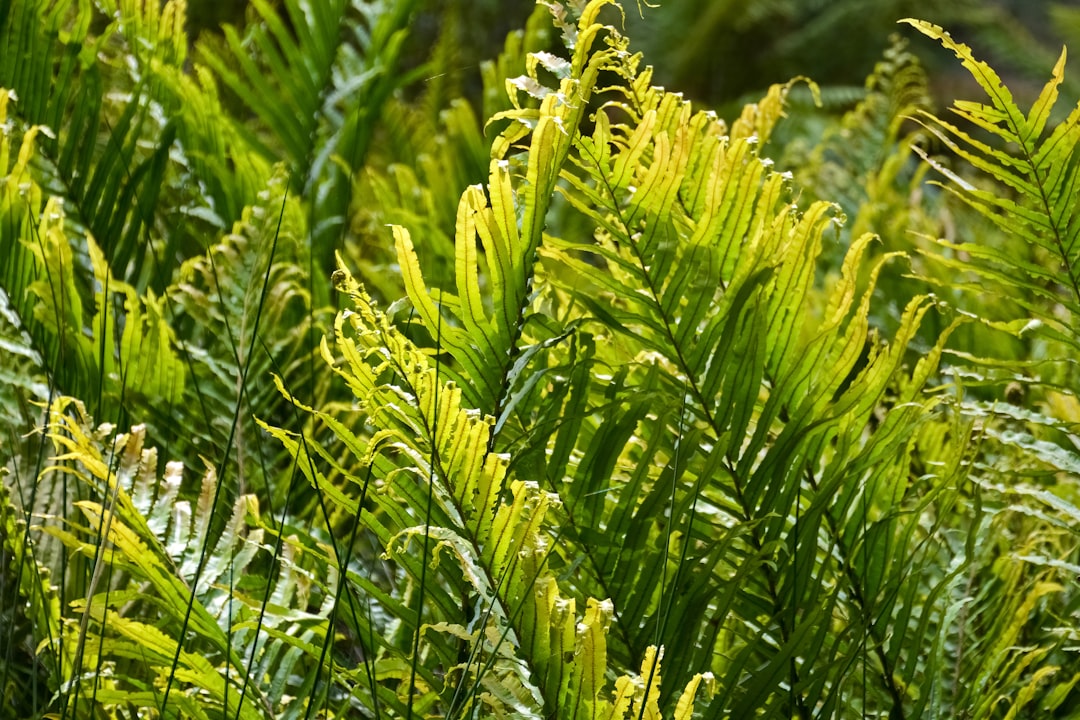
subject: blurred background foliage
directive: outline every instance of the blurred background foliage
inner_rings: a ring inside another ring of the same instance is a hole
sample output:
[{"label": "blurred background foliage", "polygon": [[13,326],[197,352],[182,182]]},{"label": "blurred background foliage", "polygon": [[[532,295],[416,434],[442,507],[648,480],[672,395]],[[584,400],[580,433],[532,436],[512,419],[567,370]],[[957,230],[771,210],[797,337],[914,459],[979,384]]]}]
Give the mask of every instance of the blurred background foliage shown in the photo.
[{"label": "blurred background foliage", "polygon": [[[630,32],[644,41],[646,56],[659,68],[658,81],[721,108],[759,94],[771,84],[804,74],[825,87],[836,88],[836,99],[845,98],[838,90],[848,88],[853,98],[882,52],[882,42],[897,30],[897,19],[915,16],[945,27],[960,40],[981,48],[986,61],[1001,70],[1008,81],[1023,78],[1037,92],[1062,43],[1077,39],[1075,3],[1032,0],[840,0],[768,0],[750,3],[727,0],[707,3],[673,0],[664,3],[664,12],[629,19],[647,32]],[[938,94],[951,98],[954,84],[971,89],[970,80],[949,58],[927,46],[918,51],[936,81]],[[1067,15],[1073,23],[1060,22]]]},{"label": "blurred background foliage", "polygon": [[[900,17],[918,17],[948,28],[960,40],[976,47],[1013,87],[1038,91],[1062,44],[1080,41],[1080,2],[1073,0],[806,0],[659,0],[660,11],[636,12],[630,3],[625,28],[648,63],[657,68],[655,80],[709,106],[734,111],[744,102],[761,96],[770,85],[801,74],[832,90],[825,94],[836,102],[854,103]],[[438,79],[447,97],[467,96],[477,100],[481,91],[479,64],[499,54],[508,32],[523,27],[536,5],[530,0],[426,0],[411,25],[407,56],[415,68],[442,52],[441,75]],[[244,24],[249,0],[189,0],[187,11],[190,33],[219,32],[223,23]],[[917,53],[933,75],[935,96],[952,98],[957,88],[972,88],[970,78],[946,57],[925,45]],[[1066,95],[1077,95],[1080,80],[1066,79]]]}]

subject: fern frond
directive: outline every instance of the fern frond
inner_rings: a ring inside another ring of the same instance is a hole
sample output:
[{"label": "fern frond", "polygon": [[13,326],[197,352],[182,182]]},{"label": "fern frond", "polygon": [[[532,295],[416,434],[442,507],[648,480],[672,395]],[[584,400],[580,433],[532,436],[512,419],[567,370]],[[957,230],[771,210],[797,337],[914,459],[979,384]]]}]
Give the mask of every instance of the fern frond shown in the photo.
[{"label": "fern frond", "polygon": [[[440,342],[462,367],[446,369],[466,394],[469,405],[485,408],[499,418],[508,402],[508,391],[515,381],[514,362],[522,349],[519,345],[531,289],[536,251],[541,245],[546,216],[561,170],[583,118],[600,71],[612,66],[624,42],[613,36],[611,47],[593,51],[593,44],[606,29],[594,19],[603,3],[589,3],[576,26],[577,41],[571,61],[544,54],[531,56],[527,75],[506,85],[516,108],[496,115],[491,121],[510,120],[512,124],[494,141],[486,189],[475,185],[463,194],[457,211],[455,265],[456,296],[440,292],[442,310],[437,310],[424,281],[408,229],[394,227],[394,237],[408,295],[429,333],[441,327]],[[518,88],[540,88],[538,73],[543,66],[561,80],[558,90],[544,91],[539,108],[530,108],[525,101],[531,91]],[[514,164],[510,150],[529,134],[524,183],[512,182]],[[490,300],[481,299],[479,287],[481,273],[491,289]],[[444,311],[449,317],[445,324],[437,316]],[[483,260],[477,251],[478,243],[483,250]]]},{"label": "fern frond", "polygon": [[[919,115],[928,129],[949,149],[1000,188],[982,190],[921,151],[925,160],[952,182],[948,189],[1006,233],[1030,244],[1037,254],[1028,261],[1000,247],[967,242],[945,243],[946,247],[972,257],[967,269],[996,283],[1006,282],[1024,296],[1039,298],[1040,303],[1059,304],[1073,316],[1080,311],[1080,215],[1077,204],[1078,193],[1077,148],[1080,144],[1080,105],[1058,124],[1048,126],[1064,75],[1066,54],[1063,49],[1051,77],[1028,112],[1019,109],[1009,89],[990,66],[976,59],[969,47],[958,42],[937,25],[907,19],[908,24],[952,50],[987,95],[988,103],[957,101],[951,110],[972,130],[950,123],[924,112]],[[1029,307],[1039,320],[1057,328],[1061,324],[1050,311]]]},{"label": "fern frond", "polygon": [[390,3],[383,0],[337,0],[313,3],[306,0],[286,0],[280,10],[265,0],[251,3],[256,22],[249,23],[243,35],[233,26],[224,26],[228,57],[209,50],[199,56],[259,120],[267,136],[249,138],[251,145],[269,161],[286,161],[291,175],[314,204],[314,213],[322,222],[312,225],[312,247],[325,249],[318,258],[328,266],[332,250],[340,247],[341,228],[349,221],[352,173],[363,167],[384,105],[401,81],[398,66],[409,21],[417,0]]},{"label": "fern frond", "polygon": [[[296,455],[301,471],[333,501],[360,515],[361,523],[383,542],[387,554],[407,572],[409,597],[419,593],[425,603],[402,616],[423,659],[414,657],[410,685],[411,703],[424,698],[422,682],[435,688],[452,715],[473,707],[492,674],[520,690],[503,699],[520,712],[590,718],[608,706],[604,691],[607,657],[603,634],[611,613],[610,604],[590,600],[583,620],[579,621],[574,600],[562,596],[545,563],[550,550],[541,532],[553,498],[534,485],[508,477],[508,458],[487,448],[494,418],[480,416],[463,406],[464,392],[439,377],[441,370],[397,330],[352,277],[343,269],[340,287],[352,297],[356,311],[338,316],[336,332],[337,357],[325,342],[323,354],[348,384],[378,432],[363,440],[329,415],[314,411],[380,480],[378,489],[367,491],[367,483],[353,476],[351,482],[366,489],[359,503],[332,485],[316,467],[310,440],[302,443],[281,430],[267,428]],[[454,663],[453,683],[439,688],[436,677],[424,671],[434,662],[448,663],[455,655],[455,640],[464,642],[465,664]],[[452,593],[462,591],[477,629],[469,630]],[[455,572],[443,571],[444,554],[454,561]]]},{"label": "fern frond", "polygon": [[[113,276],[109,263],[91,235],[75,244],[61,197],[47,198],[29,170],[35,157],[41,128],[31,128],[25,134],[15,156],[10,130],[0,140],[0,154],[3,189],[0,207],[5,228],[3,247],[10,256],[2,280],[12,302],[49,371],[62,386],[94,398],[119,398],[129,387],[173,403],[182,395],[185,371],[171,347],[173,333],[166,325],[162,302],[151,292],[139,299],[134,288]],[[5,119],[12,93],[0,92],[0,119]],[[113,308],[123,306],[123,315]]]},{"label": "fern frond", "polygon": [[[0,86],[16,93],[21,100],[14,106],[14,115],[25,127],[38,126],[48,129],[39,143],[34,171],[37,180],[49,188],[49,194],[65,198],[65,212],[96,238],[115,274],[141,292],[152,287],[159,293],[165,283],[155,267],[156,251],[144,241],[148,233],[156,229],[155,205],[164,187],[176,128],[153,111],[161,99],[152,78],[133,67],[129,75],[122,69],[125,45],[114,24],[99,35],[91,34],[91,7],[86,3],[19,0],[11,5],[0,30]],[[151,41],[173,63],[181,59],[164,48],[184,48],[181,5],[171,1],[162,8],[151,3],[124,3],[121,22],[124,38],[139,46]],[[35,216],[41,209],[41,204],[21,210]],[[29,54],[21,49],[32,46],[40,50]]]},{"label": "fern frond", "polygon": [[904,184],[918,167],[910,147],[915,138],[903,127],[908,117],[922,110],[930,110],[930,92],[927,77],[917,57],[908,49],[906,41],[894,36],[891,44],[866,80],[864,98],[828,129],[810,157],[802,157],[790,150],[783,164],[791,167],[801,188],[813,198],[838,202],[851,221],[841,229],[842,237],[857,237],[864,231],[878,231],[887,247],[904,247],[904,232],[922,220],[914,208],[900,204],[909,188]]},{"label": "fern frond", "polygon": [[307,287],[308,250],[304,242],[308,227],[299,201],[287,195],[288,178],[280,168],[222,238],[180,266],[168,293],[173,303],[172,323],[184,340],[182,347],[193,376],[183,402],[160,408],[162,414],[153,420],[165,430],[178,421],[190,431],[175,439],[177,453],[189,457],[208,452],[196,444],[207,443],[221,452],[231,440],[237,480],[241,488],[262,488],[267,481],[263,475],[268,449],[262,446],[263,437],[253,424],[252,415],[273,418],[282,416],[284,403],[270,382],[255,381],[280,372],[297,388],[304,382],[301,371],[307,332],[325,320],[313,306]]},{"label": "fern frond", "polygon": [[[367,295],[348,285],[359,313],[348,318],[367,349],[360,353],[338,336],[343,371],[373,429],[370,441],[319,414],[378,477],[393,473],[392,464],[371,447],[391,442],[431,485],[395,484],[417,521],[407,533],[447,544],[446,523],[467,529],[483,558],[485,531],[469,515],[488,506],[490,486],[479,482],[459,498],[453,471],[439,471],[439,461],[474,446],[476,469],[502,446],[516,449],[520,469],[534,469],[562,502],[545,510],[565,528],[547,563],[582,598],[611,597],[609,656],[627,668],[654,645],[685,648],[672,662],[677,687],[698,682],[704,670],[718,677],[720,712],[741,715],[763,707],[776,714],[806,712],[823,698],[839,703],[851,668],[859,664],[874,676],[873,707],[902,708],[907,701],[894,675],[897,659],[881,652],[872,660],[857,642],[827,641],[831,618],[846,617],[841,637],[865,635],[878,647],[897,607],[878,598],[901,588],[918,524],[897,519],[915,449],[906,441],[937,403],[919,396],[940,356],[942,339],[912,373],[903,368],[905,351],[931,306],[925,297],[910,302],[890,345],[869,340],[869,301],[882,261],[869,265],[869,283],[861,275],[870,235],[855,240],[837,280],[823,290],[813,270],[836,211],[823,201],[801,210],[787,200],[787,178],[757,153],[780,118],[788,86],[778,86],[729,128],[657,87],[615,31],[597,22],[598,2],[586,5],[576,23],[556,7],[556,21],[574,42],[571,59],[537,53],[526,75],[507,84],[515,108],[494,118],[512,123],[494,142],[488,186],[466,189],[458,207],[453,294],[430,287],[408,230],[393,228],[407,293],[430,353],[449,354],[453,363],[432,362],[377,311]],[[595,227],[594,237],[560,236],[550,227],[549,194],[556,190]],[[895,537],[899,564],[884,579],[854,557],[869,535]],[[880,430],[834,448],[830,442],[863,426],[897,384],[910,411],[897,411]],[[476,406],[492,427],[426,409],[441,374],[452,381],[440,406],[454,414]],[[375,495],[379,511],[363,521],[380,538],[395,537],[386,519],[409,520]],[[426,599],[437,620],[452,609],[444,582],[436,584]],[[360,506],[313,468],[308,478],[350,509]],[[508,610],[523,600],[495,592],[504,608],[491,612],[528,637]],[[598,104],[589,102],[600,69],[618,79]],[[278,431],[303,468],[313,457],[310,448]],[[482,598],[492,595],[490,577],[464,581]],[[548,706],[560,696],[541,679],[537,686]],[[414,564],[407,574],[425,587],[425,568]],[[946,496],[954,477],[942,477],[931,485]],[[679,705],[670,688],[655,709]],[[458,434],[457,446],[440,439],[435,428]],[[594,366],[611,370],[604,383],[590,377]],[[603,333],[603,350],[579,327]],[[849,588],[843,606],[829,587]],[[833,503],[840,488],[853,488],[843,504]],[[880,505],[872,521],[859,504]],[[522,645],[524,662],[535,667],[535,657]],[[879,476],[878,486],[851,480]]]},{"label": "fern frond", "polygon": [[[0,673],[3,677],[2,689],[5,700],[0,710],[5,716],[14,711],[29,712],[35,698],[28,698],[36,682],[25,675],[44,675],[48,690],[57,693],[72,676],[74,639],[71,629],[62,622],[61,598],[52,582],[50,569],[38,558],[38,549],[20,509],[12,502],[5,483],[0,483],[0,575],[3,592],[0,596],[0,631],[9,650],[0,664]],[[29,661],[27,666],[20,667],[20,658]],[[20,631],[20,617],[28,625]]]},{"label": "fern frond", "polygon": [[[127,702],[161,711],[162,688],[170,675],[178,686],[165,714],[186,717],[216,711],[248,718],[278,717],[301,706],[315,674],[302,661],[320,657],[314,641],[325,632],[327,606],[308,609],[307,571],[301,565],[314,558],[289,541],[278,560],[278,577],[253,587],[243,585],[244,574],[264,572],[267,553],[258,502],[250,495],[238,497],[222,530],[214,529],[210,512],[217,483],[213,469],[206,471],[195,505],[181,498],[183,466],[170,462],[163,477],[157,477],[157,450],[144,447],[145,427],[137,426],[125,434],[116,434],[111,426],[93,428],[80,403],[61,397],[50,408],[49,436],[55,447],[54,464],[46,473],[62,473],[79,481],[95,499],[76,503],[84,522],[44,526],[43,530],[92,563],[93,574],[85,596],[72,602],[73,615],[61,618],[66,640],[62,647],[72,667],[64,677],[81,678],[60,694],[67,704],[89,703],[103,709]],[[120,669],[107,681],[83,674],[104,662]],[[199,641],[179,643],[177,632],[185,625]],[[145,606],[153,609],[154,625],[146,624],[144,614],[132,610]],[[211,546],[213,558],[200,569],[202,548]],[[176,657],[175,675],[169,669]]]},{"label": "fern frond", "polygon": [[[1074,438],[1075,363],[1080,341],[1075,329],[1080,303],[1077,245],[1080,223],[1077,201],[1080,105],[1055,123],[1055,106],[1064,81],[1065,51],[1061,53],[1049,79],[1029,110],[1021,109],[997,72],[938,26],[910,19],[908,23],[952,51],[986,94],[987,102],[957,101],[951,110],[961,121],[950,123],[923,111],[918,118],[949,151],[975,171],[953,170],[944,160],[921,153],[928,164],[947,178],[946,187],[997,232],[974,234],[955,240],[937,240],[942,250],[927,262],[951,276],[958,311],[980,323],[994,343],[956,349],[952,377],[959,387],[968,384],[972,397],[958,397],[954,411],[978,425],[981,435],[972,463],[971,478],[977,485],[976,514],[965,550],[973,566],[994,564],[994,581],[984,581],[972,568],[964,586],[954,585],[956,640],[963,651],[954,655],[952,702],[988,713],[1005,706],[1014,718],[1038,695],[1057,708],[1075,684],[1070,671],[1063,672],[1060,631],[1043,632],[1041,628],[1057,627],[1053,608],[1064,602],[1071,586],[1056,559],[1075,552],[1075,538],[1060,535],[1062,518],[1076,515],[1072,490],[1078,469]],[[974,551],[980,540],[995,536],[987,555]],[[1001,509],[983,516],[981,509],[990,497]],[[1026,637],[1022,649],[1011,644],[1018,632]],[[942,699],[923,700],[925,707],[941,707]],[[988,403],[985,396],[1002,390],[999,401]],[[999,370],[1010,366],[1019,371],[1005,376]],[[940,283],[942,276],[927,274],[928,281]],[[1034,389],[1032,401],[1026,398],[1026,386]]]},{"label": "fern frond", "polygon": [[[214,233],[227,232],[235,222],[241,219],[243,209],[256,203],[261,192],[274,171],[271,162],[253,148],[251,134],[226,119],[229,114],[213,73],[203,65],[195,65],[191,72],[161,63],[153,63],[151,69],[173,108],[172,117],[176,127],[178,148],[174,156],[182,174],[180,184],[192,183],[199,187],[199,196],[192,199],[192,207],[185,209],[185,220],[206,222]],[[184,257],[205,252],[204,244],[190,241],[182,245],[178,242],[170,249]]]}]

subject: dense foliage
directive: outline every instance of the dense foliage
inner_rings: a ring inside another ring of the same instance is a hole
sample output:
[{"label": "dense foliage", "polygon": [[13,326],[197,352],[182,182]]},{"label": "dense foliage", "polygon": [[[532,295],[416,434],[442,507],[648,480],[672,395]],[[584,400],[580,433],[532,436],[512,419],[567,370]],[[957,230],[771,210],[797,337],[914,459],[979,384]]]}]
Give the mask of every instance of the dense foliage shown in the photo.
[{"label": "dense foliage", "polygon": [[435,42],[429,62],[415,67],[409,32],[421,0],[253,0],[245,23],[189,38],[183,0],[14,0],[0,5],[0,515],[0,717],[954,718],[1078,717],[1080,702],[1080,406],[1076,360],[1080,358],[1080,108],[1059,110],[1065,52],[1030,108],[1022,109],[996,72],[938,26],[910,19],[904,30],[950,50],[986,97],[935,111],[923,67],[897,38],[847,111],[785,119],[795,92],[821,98],[809,80],[775,85],[728,123],[659,86],[623,32],[622,9],[612,0],[545,1],[478,73],[482,89],[474,106],[449,79],[453,41]]}]

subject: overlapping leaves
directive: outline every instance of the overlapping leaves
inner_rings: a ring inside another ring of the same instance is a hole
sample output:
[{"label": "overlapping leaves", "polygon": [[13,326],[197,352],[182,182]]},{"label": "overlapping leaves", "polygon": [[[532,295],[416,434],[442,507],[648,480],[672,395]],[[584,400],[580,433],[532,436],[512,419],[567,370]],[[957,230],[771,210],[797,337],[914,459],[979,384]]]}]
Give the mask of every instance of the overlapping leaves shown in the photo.
[{"label": "overlapping leaves", "polygon": [[958,100],[951,109],[963,124],[955,124],[922,111],[919,116],[942,144],[1002,189],[978,187],[923,152],[924,158],[952,182],[948,188],[1001,229],[1007,238],[1023,239],[1031,251],[1030,256],[1017,256],[1011,243],[947,243],[962,259],[940,259],[959,271],[974,272],[994,283],[1012,286],[1021,291],[1013,300],[1051,330],[1052,337],[1076,346],[1075,333],[1051,309],[1060,306],[1072,319],[1080,310],[1080,213],[1077,206],[1080,183],[1077,156],[1080,139],[1080,104],[1058,123],[1050,123],[1064,74],[1066,53],[1063,49],[1050,78],[1027,113],[1020,110],[1006,84],[989,65],[976,59],[968,46],[956,41],[940,27],[911,19],[908,23],[953,51],[987,95],[988,103]]},{"label": "overlapping leaves", "polygon": [[[325,622],[325,608],[306,608],[307,580],[292,539],[281,557],[277,579],[240,588],[243,575],[265,566],[268,548],[264,545],[257,500],[252,495],[238,496],[222,531],[213,530],[210,512],[217,479],[212,468],[205,473],[195,505],[181,497],[184,469],[181,463],[168,463],[163,477],[158,475],[157,450],[144,447],[145,427],[137,426],[125,434],[116,434],[111,426],[94,427],[80,404],[61,397],[50,408],[50,438],[54,445],[53,465],[45,473],[66,475],[81,483],[86,499],[76,503],[77,513],[64,524],[46,524],[44,531],[62,541],[74,555],[87,558],[90,570],[85,598],[72,604],[74,613],[36,627],[43,650],[62,670],[50,678],[69,711],[76,714],[80,703],[100,711],[126,706],[161,709],[166,681],[179,685],[169,704],[169,716],[211,717],[215,710],[237,717],[253,718],[293,714],[303,704],[295,700],[306,679],[303,673],[293,676],[305,654],[302,650]],[[185,624],[199,640],[180,644],[178,629]],[[155,621],[131,610],[140,605],[153,607]],[[208,543],[213,549],[210,561],[200,568],[202,548]],[[140,684],[139,677],[158,678],[153,688]],[[285,634],[294,639],[290,644],[270,641]]]},{"label": "overlapping leaves", "polygon": [[[766,707],[779,714],[843,701],[844,670],[810,681],[814,668],[869,667],[879,685],[875,708],[904,704],[893,671],[898,659],[881,652],[872,660],[856,637],[878,646],[886,635],[873,626],[892,622],[906,556],[927,534],[897,510],[908,498],[906,471],[916,450],[910,435],[936,403],[916,398],[938,359],[937,349],[910,375],[902,370],[904,350],[930,305],[920,297],[906,308],[899,337],[882,346],[868,335],[868,305],[879,262],[865,284],[859,272],[870,235],[856,240],[834,285],[823,292],[813,271],[834,210],[825,202],[801,210],[786,200],[786,179],[756,152],[780,117],[785,87],[778,87],[728,129],[708,113],[694,113],[682,99],[654,88],[613,30],[590,24],[603,3],[590,3],[576,28],[562,20],[575,42],[571,61],[540,53],[509,90],[538,99],[502,116],[514,122],[494,144],[489,184],[466,190],[459,207],[455,248],[456,294],[428,291],[408,231],[393,229],[410,302],[433,352],[446,352],[453,361],[436,367],[455,382],[450,408],[464,401],[493,417],[487,449],[514,448],[521,468],[540,472],[545,490],[559,496],[559,542],[552,558],[576,592],[613,599],[610,652],[627,666],[654,644],[681,648],[674,660],[678,687],[706,669],[721,677],[723,713]],[[408,356],[387,336],[368,347],[380,370],[353,389],[360,398],[371,397],[379,377],[392,376],[396,397],[365,407],[379,438],[400,442],[430,430],[439,412],[420,422],[400,417],[424,395],[408,379],[422,356]],[[555,189],[594,224],[594,235],[560,237],[549,229],[548,194]],[[431,524],[470,522],[436,482]],[[888,392],[899,392],[899,410],[874,434],[858,434]],[[598,67],[621,78],[598,105],[586,93]],[[871,567],[857,560],[870,535],[897,538]],[[848,618],[837,640],[827,643],[828,627],[840,616]],[[836,582],[850,589],[845,605],[827,591]],[[946,488],[956,477],[941,475],[932,486]],[[431,442],[424,455],[440,457],[440,443]],[[368,329],[377,323],[373,316],[354,321]],[[600,367],[611,369],[604,382],[592,374]],[[423,507],[424,495],[413,495],[413,512]],[[898,606],[913,607],[920,599],[909,595]]]}]

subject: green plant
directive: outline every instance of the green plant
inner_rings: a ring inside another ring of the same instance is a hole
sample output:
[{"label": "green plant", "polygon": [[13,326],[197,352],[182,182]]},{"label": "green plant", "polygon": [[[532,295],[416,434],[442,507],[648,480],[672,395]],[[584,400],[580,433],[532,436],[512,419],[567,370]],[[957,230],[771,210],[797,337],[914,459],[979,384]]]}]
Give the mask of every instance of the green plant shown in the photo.
[{"label": "green plant", "polygon": [[[912,23],[953,50],[991,96],[990,105],[957,102],[959,115],[1004,143],[1001,148],[933,115],[922,69],[896,44],[869,81],[866,99],[821,135],[778,131],[797,81],[773,87],[729,124],[660,87],[616,27],[621,9],[614,1],[546,2],[483,75],[486,122],[461,101],[435,114],[448,85],[395,98],[411,2],[254,3],[247,28],[204,37],[190,57],[181,3],[100,3],[112,20],[96,25],[89,5],[18,1],[0,15],[0,104],[0,247],[13,258],[0,272],[13,384],[0,395],[7,473],[0,508],[0,680],[2,717],[525,717],[529,718],[926,717],[1018,718],[1070,713],[1077,681],[1077,485],[1074,305],[1076,112],[1050,122],[1064,61],[1030,113],[1022,113],[995,74],[934,25]],[[926,166],[942,171],[967,208],[921,184]],[[542,18],[562,37],[566,56],[548,50]],[[970,291],[991,282],[1003,299]]]}]

